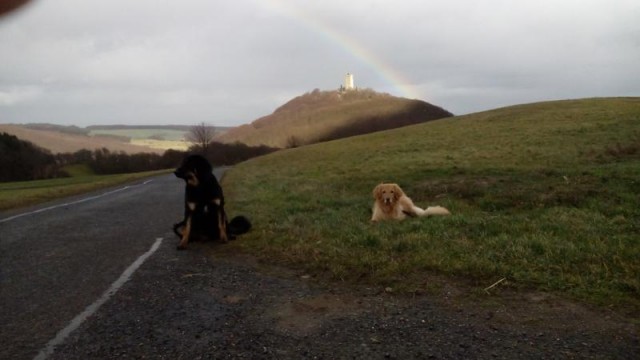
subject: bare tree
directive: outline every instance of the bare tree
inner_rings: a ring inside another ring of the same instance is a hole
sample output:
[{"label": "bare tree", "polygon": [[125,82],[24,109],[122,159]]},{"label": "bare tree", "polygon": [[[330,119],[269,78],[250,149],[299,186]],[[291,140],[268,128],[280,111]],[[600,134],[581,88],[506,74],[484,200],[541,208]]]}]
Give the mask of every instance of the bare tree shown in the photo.
[{"label": "bare tree", "polygon": [[203,122],[199,124],[192,127],[189,131],[186,136],[187,140],[193,143],[204,153],[206,153],[210,143],[213,139],[215,134],[215,128],[211,126],[208,126]]}]

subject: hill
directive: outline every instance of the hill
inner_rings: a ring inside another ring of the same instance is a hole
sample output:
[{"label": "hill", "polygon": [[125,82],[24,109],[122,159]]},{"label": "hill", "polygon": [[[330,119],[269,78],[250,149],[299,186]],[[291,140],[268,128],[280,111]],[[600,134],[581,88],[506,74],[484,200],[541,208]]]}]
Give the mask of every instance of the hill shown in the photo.
[{"label": "hill", "polygon": [[140,153],[161,153],[162,150],[144,146],[135,145],[130,143],[126,140],[111,136],[90,136],[87,130],[75,127],[63,127],[45,124],[27,125],[0,124],[0,132],[5,132],[37,145],[54,153],[60,153],[75,152],[82,149],[94,150],[100,148],[106,148],[113,152],[124,152],[129,154]]},{"label": "hill", "polygon": [[[504,278],[491,292],[525,288],[556,293],[601,305],[630,306],[637,312],[640,307],[640,246],[637,235],[640,230],[640,209],[638,205],[640,170],[640,98],[609,98],[550,102],[522,105],[445,119],[366,135],[281,151],[241,163],[226,173],[223,183],[230,213],[249,214],[256,229],[231,246],[269,261],[299,268],[299,273],[411,292],[433,291],[454,281],[463,283],[481,295],[485,287]],[[398,182],[418,206],[443,205],[452,211],[451,217],[409,219],[402,222],[370,224],[373,187],[381,182]]]},{"label": "hill", "polygon": [[222,142],[239,142],[254,146],[261,145],[283,148],[292,147],[410,125],[452,116],[448,111],[420,100],[410,100],[376,92],[372,90],[342,91],[322,91],[316,90],[295,98],[275,110],[273,114],[257,119],[250,124],[230,129],[215,139]]}]

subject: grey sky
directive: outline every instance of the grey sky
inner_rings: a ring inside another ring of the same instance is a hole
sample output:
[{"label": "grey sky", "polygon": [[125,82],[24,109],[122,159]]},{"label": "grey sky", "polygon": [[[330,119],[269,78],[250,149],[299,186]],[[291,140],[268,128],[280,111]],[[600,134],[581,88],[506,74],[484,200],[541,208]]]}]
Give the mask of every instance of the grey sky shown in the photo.
[{"label": "grey sky", "polygon": [[324,90],[337,89],[347,71],[354,74],[356,86],[427,101],[460,115],[507,105],[545,100],[605,96],[640,96],[640,0],[439,0],[351,0],[347,1],[259,0],[37,0],[0,20],[0,123],[48,122],[62,124],[193,124],[201,122],[223,126],[245,124],[270,113],[289,99],[317,88]]}]

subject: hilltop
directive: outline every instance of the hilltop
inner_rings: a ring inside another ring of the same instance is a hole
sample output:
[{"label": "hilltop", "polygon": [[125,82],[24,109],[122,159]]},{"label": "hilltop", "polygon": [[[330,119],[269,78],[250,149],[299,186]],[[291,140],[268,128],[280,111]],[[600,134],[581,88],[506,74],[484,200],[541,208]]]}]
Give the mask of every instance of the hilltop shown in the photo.
[{"label": "hilltop", "polygon": [[283,148],[293,147],[405,126],[453,116],[451,113],[439,107],[420,100],[413,100],[397,97],[367,89],[347,91],[321,91],[317,89],[293,99],[278,108],[270,115],[262,117],[249,124],[231,129],[215,138],[222,142],[239,142],[254,146],[261,145]]}]

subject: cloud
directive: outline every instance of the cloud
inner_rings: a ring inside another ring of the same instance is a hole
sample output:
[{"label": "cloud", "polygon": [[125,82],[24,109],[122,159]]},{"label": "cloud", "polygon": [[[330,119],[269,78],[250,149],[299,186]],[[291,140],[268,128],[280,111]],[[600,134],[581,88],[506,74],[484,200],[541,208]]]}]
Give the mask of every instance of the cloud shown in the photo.
[{"label": "cloud", "polygon": [[105,121],[123,123],[207,123],[219,125],[240,125],[272,112],[286,100],[316,88],[325,90],[338,88],[346,71],[355,74],[356,85],[403,96],[417,97],[459,114],[512,104],[550,99],[602,96],[640,96],[640,68],[635,64],[640,57],[640,5],[634,0],[535,1],[471,0],[431,1],[405,0],[398,2],[353,0],[349,1],[300,2],[291,0],[239,0],[234,2],[137,0],[131,1],[66,0],[38,1],[0,20],[0,103],[3,108],[0,122],[52,122],[86,124]]},{"label": "cloud", "polygon": [[0,88],[0,107],[7,106],[12,106],[21,103],[28,102],[37,98],[42,92],[40,88],[32,86],[26,86],[24,87],[13,87],[5,89]]}]

